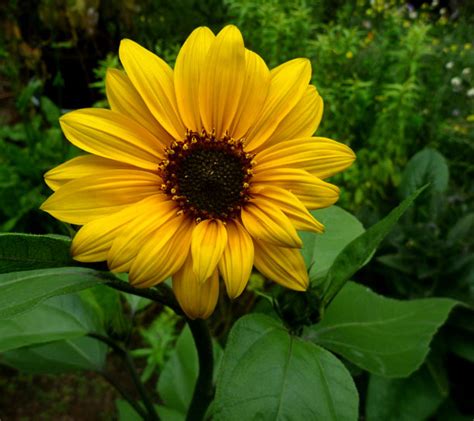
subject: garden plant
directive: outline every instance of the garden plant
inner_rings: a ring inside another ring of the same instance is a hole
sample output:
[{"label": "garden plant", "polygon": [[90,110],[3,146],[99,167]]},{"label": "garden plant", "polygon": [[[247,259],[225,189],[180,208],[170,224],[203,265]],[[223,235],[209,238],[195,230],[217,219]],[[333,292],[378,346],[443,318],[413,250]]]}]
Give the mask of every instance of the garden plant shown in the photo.
[{"label": "garden plant", "polygon": [[469,2],[335,1],[214,0],[207,2],[106,1],[7,1],[0,45],[0,120],[0,404],[0,419],[225,420],[470,420],[474,414],[473,387],[474,338],[473,167],[474,84],[473,10]]}]

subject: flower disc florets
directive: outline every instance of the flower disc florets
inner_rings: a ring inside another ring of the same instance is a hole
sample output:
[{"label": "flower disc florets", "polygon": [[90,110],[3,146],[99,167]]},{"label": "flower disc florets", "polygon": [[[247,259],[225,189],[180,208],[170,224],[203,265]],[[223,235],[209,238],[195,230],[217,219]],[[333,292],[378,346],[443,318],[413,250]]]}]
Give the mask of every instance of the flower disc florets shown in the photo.
[{"label": "flower disc florets", "polygon": [[223,220],[236,217],[244,203],[249,200],[249,194],[250,180],[252,176],[253,155],[245,152],[243,148],[243,140],[236,140],[226,134],[223,138],[219,139],[204,131],[200,133],[189,131],[184,140],[175,141],[165,150],[165,157],[159,165],[159,173],[163,180],[162,190],[178,203],[182,211],[189,214],[198,221],[213,218]]}]

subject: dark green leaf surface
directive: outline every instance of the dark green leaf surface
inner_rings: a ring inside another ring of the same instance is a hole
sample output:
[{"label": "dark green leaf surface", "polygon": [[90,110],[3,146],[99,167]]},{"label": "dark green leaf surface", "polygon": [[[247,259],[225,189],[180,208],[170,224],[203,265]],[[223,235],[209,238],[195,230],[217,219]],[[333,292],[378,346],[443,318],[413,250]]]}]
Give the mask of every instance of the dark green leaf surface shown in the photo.
[{"label": "dark green leaf surface", "polygon": [[91,309],[90,305],[85,305],[77,295],[72,294],[63,296],[54,297],[36,306],[33,310],[13,318],[3,320],[0,324],[0,352],[4,352],[16,348],[72,338],[85,335],[90,332],[100,332],[102,329],[99,319]]},{"label": "dark green leaf surface", "polygon": [[102,343],[94,339],[86,337],[77,338],[17,349],[5,353],[0,356],[0,360],[17,369],[24,372],[35,373],[52,373],[50,374],[69,372],[81,370],[100,371],[104,368],[107,351],[107,347]]},{"label": "dark green leaf surface", "polygon": [[447,163],[444,157],[436,150],[429,148],[425,148],[414,155],[407,164],[403,174],[402,180],[400,186],[400,190],[402,197],[407,197],[422,186],[430,182],[430,190],[435,193],[441,193],[447,190],[449,179],[449,171]]},{"label": "dark green leaf surface", "polygon": [[325,225],[325,231],[323,235],[307,232],[299,232],[303,242],[302,252],[311,279],[323,279],[337,256],[348,243],[364,232],[364,228],[358,219],[348,212],[337,206],[331,206],[329,208],[311,211],[312,215],[319,221]]},{"label": "dark green leaf surface", "polygon": [[434,414],[437,409],[447,396],[447,391],[440,390],[427,366],[423,365],[420,369],[407,378],[403,379],[389,379],[373,375],[370,378],[368,389],[366,405],[366,421],[424,421]]},{"label": "dark green leaf surface", "polygon": [[244,317],[236,322],[229,336],[217,382],[216,396],[213,405],[213,420],[219,421],[248,420],[290,420],[335,421],[356,420],[358,415],[358,395],[351,376],[343,364],[329,352],[313,344],[292,336],[288,332],[278,321],[260,314],[252,314]]},{"label": "dark green leaf surface", "polygon": [[446,320],[451,310],[457,302],[450,299],[436,298],[407,301],[401,301],[383,297],[360,285],[350,282],[342,290],[327,309],[323,319],[320,323],[309,328],[306,336],[316,343],[342,355],[350,361],[364,369],[376,374],[388,377],[403,377],[408,375],[419,367],[427,355],[431,339],[438,329]]},{"label": "dark green leaf surface", "polygon": [[386,217],[374,225],[347,245],[337,257],[329,270],[324,283],[323,304],[328,304],[336,295],[343,286],[351,277],[356,272],[365,264],[383,239],[391,230],[395,224],[425,187],[412,194],[397,207],[390,212]]},{"label": "dark green leaf surface", "polygon": [[70,241],[67,237],[13,233],[2,233],[0,236],[0,273],[4,273],[38,269],[71,266],[75,264],[70,255]]},{"label": "dark green leaf surface", "polygon": [[105,280],[101,278],[101,273],[91,269],[82,268],[64,267],[65,268],[45,269],[10,273],[0,275],[0,318],[7,318],[32,309],[37,304],[51,297],[75,292],[92,287]]}]

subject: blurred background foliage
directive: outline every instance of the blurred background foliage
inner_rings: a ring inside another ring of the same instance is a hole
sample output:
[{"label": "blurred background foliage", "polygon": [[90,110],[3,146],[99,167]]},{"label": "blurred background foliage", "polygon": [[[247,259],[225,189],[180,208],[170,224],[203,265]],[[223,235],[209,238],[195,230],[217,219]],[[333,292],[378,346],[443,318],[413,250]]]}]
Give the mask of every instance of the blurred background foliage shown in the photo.
[{"label": "blurred background foliage", "polygon": [[[474,5],[471,1],[331,0],[306,1],[300,0],[182,0],[166,1],[142,0],[7,0],[2,3],[0,47],[0,232],[67,233],[69,229],[37,209],[50,193],[41,177],[47,170],[80,153],[63,138],[57,118],[69,109],[106,105],[103,81],[107,67],[120,67],[117,55],[120,38],[131,38],[155,52],[172,64],[183,41],[196,26],[205,25],[217,32],[226,23],[235,23],[242,31],[247,47],[259,53],[271,67],[295,57],[309,57],[313,67],[313,80],[325,102],[325,113],[318,134],[346,142],[356,151],[358,159],[353,167],[333,180],[343,188],[339,205],[356,215],[368,227],[415,189],[428,182],[432,184],[379,250],[374,261],[357,275],[359,281],[386,295],[401,298],[451,296],[469,305],[474,305],[474,194],[474,46],[473,41]],[[442,329],[425,370],[439,380],[430,412],[423,420],[438,412],[437,420],[474,412],[463,378],[473,377],[474,347],[473,317],[467,310]],[[146,324],[140,331],[143,346],[135,351],[136,358],[146,359],[145,378],[156,367],[161,367],[176,336],[176,321],[165,317],[159,322]],[[390,388],[423,387],[425,373],[403,383],[367,377],[357,385],[366,391],[368,419],[378,419],[370,409],[376,392]],[[256,301],[247,295],[240,306],[233,304],[234,317]],[[156,342],[156,331],[165,338],[166,345]]]}]

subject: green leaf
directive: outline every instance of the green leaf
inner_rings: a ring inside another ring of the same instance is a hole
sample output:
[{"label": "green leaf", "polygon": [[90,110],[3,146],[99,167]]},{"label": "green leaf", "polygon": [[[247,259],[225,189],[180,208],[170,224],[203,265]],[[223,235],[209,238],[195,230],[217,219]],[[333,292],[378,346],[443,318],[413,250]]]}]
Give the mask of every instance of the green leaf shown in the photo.
[{"label": "green leaf", "polygon": [[333,355],[320,347],[293,336],[277,321],[267,316],[259,314],[253,314],[244,317],[237,321],[230,333],[218,377],[212,419],[217,421],[268,420],[298,419],[320,421],[332,421],[358,420],[358,395],[351,376],[343,364]]},{"label": "green leaf", "polygon": [[450,299],[437,298],[401,301],[380,296],[363,286],[350,282],[343,289],[329,306],[321,322],[310,327],[305,334],[307,338],[343,356],[353,363],[372,373],[388,377],[406,377],[421,365],[429,350],[429,345],[433,336],[441,325],[445,322],[451,310],[457,302]]},{"label": "green leaf", "polygon": [[31,310],[34,306],[48,298],[59,295],[67,294],[89,288],[105,281],[100,272],[91,269],[81,268],[64,267],[64,268],[47,269],[8,273],[0,275],[0,318],[7,318],[26,311]]},{"label": "green leaf", "polygon": [[160,375],[157,387],[159,396],[167,407],[175,409],[184,414],[186,413],[191,400],[198,374],[198,362],[197,353],[191,333],[187,325],[181,333],[177,340],[175,347],[175,351],[166,363]]},{"label": "green leaf", "polygon": [[[181,414],[184,418],[186,414],[194,392],[195,385],[198,375],[199,366],[197,353],[192,335],[188,326],[186,325],[177,340],[175,346],[175,351],[165,364],[158,381],[157,390],[160,397],[167,409]],[[214,373],[216,376],[218,367],[222,354],[222,348],[215,342],[213,343],[214,363]]]},{"label": "green leaf", "polygon": [[380,243],[391,230],[395,224],[417,197],[426,187],[425,186],[412,194],[397,207],[390,212],[385,218],[372,226],[348,244],[334,261],[326,276],[323,287],[324,289],[322,302],[325,307],[337,294],[346,282],[364,265],[365,265]]},{"label": "green leaf", "polygon": [[80,292],[81,298],[86,301],[94,309],[106,331],[112,333],[114,338],[121,337],[125,337],[131,329],[130,322],[125,316],[122,305],[121,298],[122,294],[106,285],[101,284]]},{"label": "green leaf", "polygon": [[42,110],[44,114],[46,119],[50,125],[54,127],[58,125],[59,118],[61,117],[61,111],[49,98],[45,96],[41,96],[40,101],[41,110]]},{"label": "green leaf", "polygon": [[449,330],[448,340],[448,344],[451,351],[458,356],[467,360],[474,364],[474,334],[471,332],[461,330],[459,329],[453,328]]},{"label": "green leaf", "polygon": [[[118,421],[142,421],[142,418],[127,401],[121,399],[117,399],[116,404],[118,415]],[[154,405],[155,408],[160,418],[165,421],[185,421],[185,416],[179,412],[161,405]]]},{"label": "green leaf", "polygon": [[[123,292],[122,291],[122,295],[126,300],[130,308],[132,316],[139,312],[151,304],[153,301],[149,299],[131,294]],[[128,275],[127,273],[120,273],[115,276],[125,282],[129,282]],[[169,277],[165,282],[169,279]]]},{"label": "green leaf", "polygon": [[461,218],[457,220],[453,227],[449,231],[447,237],[447,245],[452,246],[459,245],[465,242],[469,244],[471,242],[474,235],[474,212],[465,215]]},{"label": "green leaf", "polygon": [[159,416],[162,420],[171,421],[184,421],[186,418],[185,414],[182,414],[182,413],[178,411],[161,405],[155,405],[156,410]]},{"label": "green leaf", "polygon": [[449,169],[444,156],[434,149],[429,148],[425,148],[414,155],[407,164],[404,171],[400,185],[400,192],[403,198],[407,197],[422,186],[430,182],[430,191],[433,193],[441,193],[445,192],[448,186],[449,178]]},{"label": "green leaf", "polygon": [[447,396],[438,388],[434,378],[425,364],[420,369],[407,378],[403,379],[389,379],[371,374],[368,388],[366,406],[366,421],[424,421],[430,418],[436,411]]},{"label": "green leaf", "polygon": [[118,415],[118,420],[121,421],[142,421],[142,418],[129,403],[125,400],[121,399],[118,399],[115,401]]},{"label": "green leaf", "polygon": [[14,318],[2,320],[0,324],[0,353],[13,349],[26,346],[72,338],[85,335],[90,332],[100,332],[102,328],[98,318],[91,310],[90,306],[84,304],[80,298],[76,295],[71,294],[64,296],[54,297],[38,305],[31,311],[20,315]]},{"label": "green leaf", "polygon": [[100,371],[105,367],[105,363],[107,351],[107,346],[97,340],[87,337],[76,338],[12,350],[1,355],[0,361],[1,361],[23,372],[36,373],[48,373],[52,374],[68,372],[72,372],[80,370],[95,371]]},{"label": "green leaf", "polygon": [[70,266],[76,265],[70,256],[70,241],[67,237],[10,233],[2,233],[0,236],[0,273],[4,273],[36,269]]},{"label": "green leaf", "polygon": [[130,307],[130,310],[132,314],[133,315],[142,310],[151,304],[153,301],[149,299],[135,295],[123,292],[122,294],[125,298]]},{"label": "green leaf", "polygon": [[327,273],[337,256],[347,244],[365,231],[363,226],[357,218],[348,212],[337,206],[331,206],[331,207],[314,211],[310,211],[314,217],[325,225],[325,230],[324,234],[317,234],[309,232],[299,232],[300,236],[303,241],[302,253],[311,278],[312,279],[322,279]]}]

